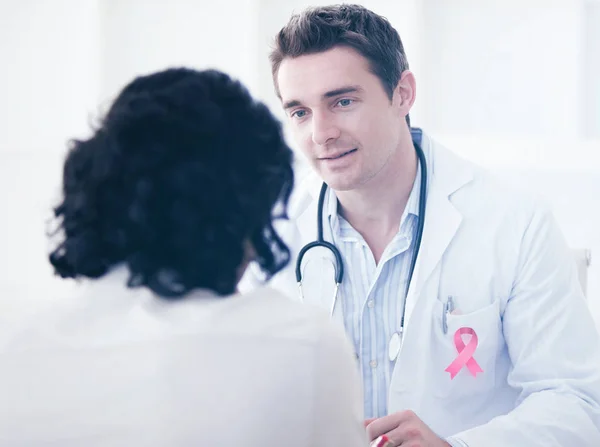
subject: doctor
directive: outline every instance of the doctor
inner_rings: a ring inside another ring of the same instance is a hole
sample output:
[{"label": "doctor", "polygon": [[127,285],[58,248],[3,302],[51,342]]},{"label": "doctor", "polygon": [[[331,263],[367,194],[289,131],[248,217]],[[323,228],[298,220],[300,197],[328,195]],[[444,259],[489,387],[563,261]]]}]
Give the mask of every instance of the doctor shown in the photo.
[{"label": "doctor", "polygon": [[[297,277],[293,264],[273,278],[270,285],[296,297],[300,278],[303,301],[333,311],[334,319],[344,325],[355,350],[363,380],[365,423],[371,439],[387,433],[396,446],[466,446],[470,447],[543,446],[600,446],[600,360],[598,335],[579,286],[575,265],[550,210],[523,192],[504,185],[482,169],[460,158],[417,129],[410,129],[408,115],[416,97],[416,84],[398,34],[387,20],[360,6],[344,5],[309,9],[293,17],[277,36],[271,59],[274,82],[296,141],[314,170],[296,190],[289,221],[280,229],[297,260],[302,248],[318,239],[322,225],[322,239],[340,252],[337,260],[329,248],[314,247],[302,254]],[[248,274],[242,287],[250,287],[260,277]],[[336,290],[334,278],[342,282]]]}]

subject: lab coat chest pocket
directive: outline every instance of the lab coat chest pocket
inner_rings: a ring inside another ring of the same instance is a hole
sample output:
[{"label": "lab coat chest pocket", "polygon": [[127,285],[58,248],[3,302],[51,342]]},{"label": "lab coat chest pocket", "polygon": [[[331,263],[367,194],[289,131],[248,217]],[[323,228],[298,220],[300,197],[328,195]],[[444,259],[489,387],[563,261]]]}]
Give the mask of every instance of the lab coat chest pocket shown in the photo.
[{"label": "lab coat chest pocket", "polygon": [[[496,299],[493,303],[466,314],[445,313],[445,301],[438,301],[436,314],[438,319],[434,325],[435,338],[436,342],[432,353],[433,371],[435,377],[433,394],[438,397],[454,399],[487,392],[494,388],[496,364],[500,352],[501,330],[501,321],[499,304],[500,300]],[[474,348],[472,356],[466,354]],[[458,355],[464,350],[463,356]]]}]

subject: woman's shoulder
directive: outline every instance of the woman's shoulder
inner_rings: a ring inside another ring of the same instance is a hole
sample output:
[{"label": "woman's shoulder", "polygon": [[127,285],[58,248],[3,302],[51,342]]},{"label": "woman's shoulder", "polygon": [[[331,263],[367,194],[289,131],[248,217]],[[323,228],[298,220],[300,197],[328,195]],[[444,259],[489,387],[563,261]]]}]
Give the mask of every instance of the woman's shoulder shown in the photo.
[{"label": "woman's shoulder", "polygon": [[339,338],[340,334],[344,334],[343,328],[332,322],[330,315],[323,309],[293,300],[275,289],[265,286],[244,294],[237,295],[231,302],[230,324],[238,327],[242,330],[282,339],[293,339],[307,343],[318,343],[324,338]]},{"label": "woman's shoulder", "polygon": [[4,329],[1,334],[0,348],[34,346],[47,349],[58,346],[118,345],[131,340],[145,341],[173,339],[180,336],[193,336],[199,344],[218,339],[259,340],[261,344],[284,343],[291,347],[328,345],[332,339],[334,344],[345,343],[343,329],[332,322],[328,313],[321,309],[295,301],[272,288],[264,286],[247,293],[223,297],[207,293],[198,293],[194,296],[176,302],[166,301],[141,292],[123,291],[119,294],[109,293],[101,287],[94,287],[38,312],[13,324],[13,330]]}]

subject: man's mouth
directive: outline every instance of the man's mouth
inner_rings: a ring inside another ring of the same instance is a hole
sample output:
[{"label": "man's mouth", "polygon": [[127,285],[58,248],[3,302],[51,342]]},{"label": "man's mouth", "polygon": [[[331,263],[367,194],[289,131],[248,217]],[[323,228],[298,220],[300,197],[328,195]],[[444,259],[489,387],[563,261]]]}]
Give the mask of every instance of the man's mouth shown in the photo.
[{"label": "man's mouth", "polygon": [[323,157],[322,160],[333,160],[341,158],[347,155],[357,151],[357,149],[355,148],[342,153],[341,153],[338,155],[331,157]]}]

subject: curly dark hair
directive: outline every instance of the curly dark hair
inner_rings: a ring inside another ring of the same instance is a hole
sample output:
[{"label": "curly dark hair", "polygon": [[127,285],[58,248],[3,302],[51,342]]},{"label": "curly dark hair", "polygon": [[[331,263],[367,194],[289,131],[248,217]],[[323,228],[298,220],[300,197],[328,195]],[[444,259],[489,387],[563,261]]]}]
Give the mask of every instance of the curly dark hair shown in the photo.
[{"label": "curly dark hair", "polygon": [[284,140],[281,125],[264,104],[254,100],[241,83],[216,70],[197,71],[189,68],[171,68],[136,78],[123,89],[89,139],[74,141],[64,163],[62,201],[54,210],[62,236],[59,246],[48,256],[56,274],[64,278],[100,278],[115,266],[125,264],[130,270],[129,287],[146,286],[158,295],[167,298],[182,297],[195,288],[211,289],[221,295],[235,293],[239,268],[244,262],[248,243],[252,246],[258,263],[268,278],[286,266],[291,253],[273,228],[274,219],[286,217],[287,204],[293,185],[293,153]]}]

